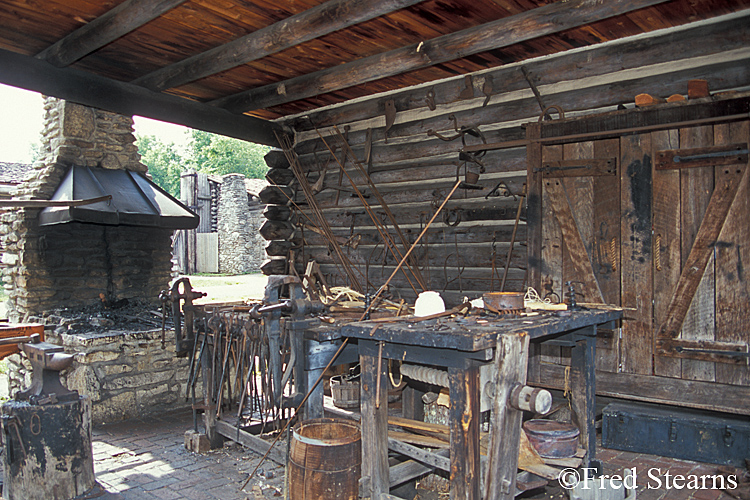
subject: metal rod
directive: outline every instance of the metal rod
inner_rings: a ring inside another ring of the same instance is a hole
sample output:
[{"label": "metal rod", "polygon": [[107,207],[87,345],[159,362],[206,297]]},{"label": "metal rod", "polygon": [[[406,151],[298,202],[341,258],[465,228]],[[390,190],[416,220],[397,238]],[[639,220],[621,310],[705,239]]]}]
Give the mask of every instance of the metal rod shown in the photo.
[{"label": "metal rod", "polygon": [[511,259],[520,218],[526,193],[526,184],[524,184],[521,194],[520,193],[516,217],[511,237],[510,244],[507,256],[501,283],[500,292],[504,292],[510,263]]},{"label": "metal rod", "polygon": [[539,105],[542,112],[544,113],[547,108],[544,103],[541,95],[535,84],[534,84],[526,67],[521,65],[521,70],[535,97]]},{"label": "metal rod", "polygon": [[318,205],[309,183],[302,172],[297,156],[287,136],[276,133],[277,140],[282,147],[282,149],[298,182],[304,193],[309,205],[317,219],[320,227],[326,234],[350,281],[352,287],[358,292],[363,293],[362,287],[354,273],[351,263],[346,255],[342,251],[340,246],[334,236],[330,227]]},{"label": "metal rod", "polygon": [[110,201],[113,197],[110,195],[106,195],[89,199],[71,200],[0,200],[0,206],[18,208],[35,208],[58,207],[74,207],[106,201]]},{"label": "metal rod", "polygon": [[[370,205],[366,200],[345,168],[343,164],[334,156],[340,168],[340,171],[346,176],[363,205],[366,211],[384,242],[386,247],[391,253],[395,259],[401,258],[402,254],[388,232],[382,226],[382,224],[375,215]],[[333,155],[333,150],[324,139],[320,132],[316,129],[322,141]],[[417,275],[407,262],[407,266],[415,277],[424,291],[424,286],[417,277]],[[418,293],[411,281],[406,273],[403,273],[416,295]],[[342,140],[344,140],[342,135]]]},{"label": "metal rod", "polygon": [[[456,183],[443,202],[414,242],[384,284],[379,289],[373,299],[372,305],[376,300],[382,292],[384,290],[412,252],[431,225],[461,184],[462,181],[457,181]],[[369,312],[369,307],[368,309],[364,312]]]},{"label": "metal rod", "polygon": [[681,128],[719,122],[725,122],[743,120],[750,118],[750,113],[743,113],[733,115],[721,116],[676,122],[658,124],[624,128],[605,131],[590,132],[563,136],[540,138],[531,140],[523,139],[493,143],[468,146],[463,147],[461,152],[469,152],[511,148],[526,146],[531,143],[540,143],[544,144],[551,143],[575,142],[582,139],[601,138],[639,132],[645,132],[664,129]]},{"label": "metal rod", "polygon": [[[407,248],[409,244],[399,226],[395,217],[374,183],[367,171],[357,159],[347,141],[346,141],[336,125],[333,127],[343,144],[343,148],[352,159],[354,165],[358,169],[365,180],[370,187],[373,194],[378,200],[382,208],[391,222],[404,247]],[[427,290],[416,262],[412,262],[413,266],[408,266],[417,281],[423,290]]]}]

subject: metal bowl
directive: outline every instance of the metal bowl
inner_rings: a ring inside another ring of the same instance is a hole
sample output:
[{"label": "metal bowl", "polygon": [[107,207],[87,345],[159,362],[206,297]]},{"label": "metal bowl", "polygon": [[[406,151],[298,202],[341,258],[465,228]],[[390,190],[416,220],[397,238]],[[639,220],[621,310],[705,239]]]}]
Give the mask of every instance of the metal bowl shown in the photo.
[{"label": "metal bowl", "polygon": [[483,294],[483,300],[486,308],[491,310],[524,309],[524,292],[490,292]]}]

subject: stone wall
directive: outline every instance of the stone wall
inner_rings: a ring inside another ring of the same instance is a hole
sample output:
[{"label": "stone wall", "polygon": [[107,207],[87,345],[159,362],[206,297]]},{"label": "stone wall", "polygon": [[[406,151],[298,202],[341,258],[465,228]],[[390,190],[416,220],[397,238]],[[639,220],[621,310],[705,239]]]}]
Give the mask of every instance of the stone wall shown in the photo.
[{"label": "stone wall", "polygon": [[[185,399],[189,367],[188,358],[175,358],[174,332],[167,332],[164,350],[161,346],[161,331],[88,333],[65,333],[65,328],[58,328],[53,332],[47,331],[45,341],[64,346],[66,352],[75,354],[75,364],[60,377],[67,387],[91,398],[92,404],[92,420],[96,424],[125,419],[191,405]],[[30,384],[30,367],[17,353],[8,357],[10,386],[11,395]],[[197,389],[200,395],[200,384]]]},{"label": "stone wall", "polygon": [[[175,357],[173,333],[162,350],[161,331],[132,331],[110,330],[103,324],[88,332],[78,332],[53,320],[49,311],[64,308],[108,307],[124,299],[144,299],[149,306],[159,304],[158,292],[169,287],[171,276],[171,230],[159,228],[89,224],[75,222],[39,227],[38,222],[39,209],[24,209],[3,213],[0,217],[0,236],[5,248],[3,256],[3,282],[8,295],[8,318],[14,322],[36,317],[45,321],[46,340],[65,347],[66,352],[76,353],[76,360],[66,376],[68,387],[92,398],[94,422],[105,422],[147,414],[186,405],[183,395],[187,378],[188,360]],[[33,165],[33,175],[16,188],[15,198],[50,200],[70,167],[74,165],[145,172],[135,142],[132,118],[103,111],[48,97],[44,102],[46,111],[40,160]],[[29,372],[19,354],[8,357],[12,391],[28,386]]]},{"label": "stone wall", "polygon": [[[0,215],[0,233],[5,251],[3,255],[3,281],[8,297],[8,316],[12,322],[68,303],[76,305],[98,300],[101,293],[112,299],[148,296],[157,301],[158,291],[169,284],[171,265],[171,230],[132,228],[123,226],[111,227],[73,223],[42,227],[38,226],[39,209],[20,209]],[[15,197],[19,199],[50,199],[69,167],[75,165],[146,172],[146,167],[141,164],[133,133],[132,118],[48,97],[45,101],[45,116],[40,159],[33,166],[34,175],[16,188]]]},{"label": "stone wall", "polygon": [[251,272],[250,257],[252,249],[251,231],[249,217],[248,199],[244,175],[238,174],[227,174],[222,177],[218,211],[219,255],[219,272],[227,274],[245,274]]}]

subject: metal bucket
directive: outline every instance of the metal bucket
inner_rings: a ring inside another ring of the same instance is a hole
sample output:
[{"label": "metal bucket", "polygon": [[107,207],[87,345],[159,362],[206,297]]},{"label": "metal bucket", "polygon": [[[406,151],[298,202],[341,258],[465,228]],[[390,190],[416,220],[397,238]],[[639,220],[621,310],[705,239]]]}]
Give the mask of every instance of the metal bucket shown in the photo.
[{"label": "metal bucket", "polygon": [[526,433],[531,444],[541,457],[548,458],[564,458],[573,457],[577,451],[578,439],[580,433],[578,428],[573,424],[541,419],[533,419],[523,423],[523,429]]},{"label": "metal bucket", "polygon": [[293,429],[288,468],[289,480],[289,500],[357,500],[359,492],[359,481],[361,474],[361,435],[358,422],[340,419],[325,418],[310,420],[298,423]]}]

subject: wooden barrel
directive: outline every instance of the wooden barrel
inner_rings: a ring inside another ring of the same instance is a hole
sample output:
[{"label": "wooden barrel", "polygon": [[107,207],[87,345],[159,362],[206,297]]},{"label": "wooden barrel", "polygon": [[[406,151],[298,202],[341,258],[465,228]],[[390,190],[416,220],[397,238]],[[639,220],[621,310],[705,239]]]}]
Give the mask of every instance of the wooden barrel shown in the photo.
[{"label": "wooden barrel", "polygon": [[293,430],[288,466],[289,476],[289,500],[358,500],[359,482],[361,474],[361,435],[358,422],[340,419],[324,418],[304,421],[297,424]]}]

